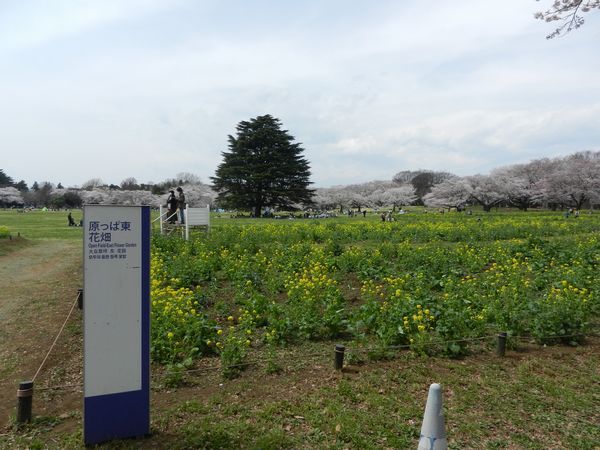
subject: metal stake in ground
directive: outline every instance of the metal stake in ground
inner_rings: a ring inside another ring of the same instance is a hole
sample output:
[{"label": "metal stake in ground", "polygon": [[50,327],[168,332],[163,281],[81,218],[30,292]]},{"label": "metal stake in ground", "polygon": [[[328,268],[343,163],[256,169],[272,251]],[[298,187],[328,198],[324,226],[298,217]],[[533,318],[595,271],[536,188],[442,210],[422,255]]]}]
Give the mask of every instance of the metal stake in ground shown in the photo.
[{"label": "metal stake in ground", "polygon": [[32,408],[33,386],[33,381],[26,381],[20,383],[17,392],[18,405],[17,406],[17,415],[16,419],[17,423],[23,423],[30,422],[32,417]]}]

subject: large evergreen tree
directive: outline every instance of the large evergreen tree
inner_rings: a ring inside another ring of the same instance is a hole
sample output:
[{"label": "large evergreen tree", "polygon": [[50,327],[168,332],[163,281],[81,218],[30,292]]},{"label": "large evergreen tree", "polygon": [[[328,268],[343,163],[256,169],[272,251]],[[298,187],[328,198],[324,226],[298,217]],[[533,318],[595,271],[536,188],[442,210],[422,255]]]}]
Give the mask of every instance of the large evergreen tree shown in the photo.
[{"label": "large evergreen tree", "polygon": [[287,131],[280,128],[280,120],[269,115],[264,115],[239,123],[236,128],[237,136],[229,136],[229,151],[222,152],[223,160],[212,177],[213,187],[218,193],[217,199],[220,205],[229,208],[240,208],[251,209],[256,217],[260,217],[262,208],[267,207],[292,208],[297,203],[310,203],[314,192],[309,186],[310,169],[309,164],[302,154],[304,150]]},{"label": "large evergreen tree", "polygon": [[0,187],[6,187],[13,186],[14,182],[12,178],[4,173],[3,169],[0,169]]}]

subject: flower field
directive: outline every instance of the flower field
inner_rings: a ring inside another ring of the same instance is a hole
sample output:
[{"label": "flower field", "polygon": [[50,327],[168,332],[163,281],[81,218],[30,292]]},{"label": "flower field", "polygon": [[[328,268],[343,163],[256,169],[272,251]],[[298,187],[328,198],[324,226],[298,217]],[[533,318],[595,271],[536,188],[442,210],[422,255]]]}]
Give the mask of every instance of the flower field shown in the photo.
[{"label": "flower field", "polygon": [[225,367],[233,368],[225,376],[235,375],[235,367],[254,351],[273,353],[278,346],[293,345],[309,340],[330,340],[369,347],[384,355],[388,349],[405,345],[419,353],[462,354],[468,350],[466,340],[505,331],[511,336],[524,336],[542,343],[577,343],[598,319],[600,311],[600,282],[597,275],[600,262],[600,216],[583,214],[580,218],[565,219],[560,213],[519,212],[476,215],[411,213],[394,222],[380,222],[376,215],[369,218],[284,221],[220,220],[208,235],[199,232],[189,243],[177,237],[153,236],[151,269],[152,357],[156,363],[185,364],[204,355],[219,354]]}]

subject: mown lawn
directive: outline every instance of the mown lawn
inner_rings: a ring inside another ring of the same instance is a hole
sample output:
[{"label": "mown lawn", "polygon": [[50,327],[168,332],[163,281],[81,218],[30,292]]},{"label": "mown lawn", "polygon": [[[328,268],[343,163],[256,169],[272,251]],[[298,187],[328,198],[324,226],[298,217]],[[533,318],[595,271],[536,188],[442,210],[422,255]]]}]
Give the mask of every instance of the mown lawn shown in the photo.
[{"label": "mown lawn", "polygon": [[[15,209],[8,209],[6,210],[0,210],[0,224],[8,227],[13,237],[19,236],[30,240],[41,239],[82,239],[83,234],[81,227],[69,227],[67,217],[68,211],[43,211],[39,210],[23,212]],[[77,224],[82,217],[83,215],[82,210],[73,210],[72,215]]]}]

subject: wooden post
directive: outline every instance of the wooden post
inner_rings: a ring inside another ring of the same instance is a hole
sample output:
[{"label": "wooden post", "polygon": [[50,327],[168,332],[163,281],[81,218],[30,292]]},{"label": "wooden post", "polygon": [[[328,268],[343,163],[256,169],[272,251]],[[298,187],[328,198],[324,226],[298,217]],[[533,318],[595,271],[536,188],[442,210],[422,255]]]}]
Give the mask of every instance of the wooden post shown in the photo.
[{"label": "wooden post", "polygon": [[507,334],[506,332],[502,332],[498,334],[497,339],[497,355],[502,357],[505,356]]},{"label": "wooden post", "polygon": [[335,345],[334,358],[334,368],[337,370],[342,370],[344,361],[344,357],[345,347],[344,345],[337,344]]},{"label": "wooden post", "polygon": [[23,423],[30,422],[32,417],[32,409],[33,387],[33,381],[20,382],[17,394],[18,403],[17,408],[17,415],[16,419],[17,423]]}]

